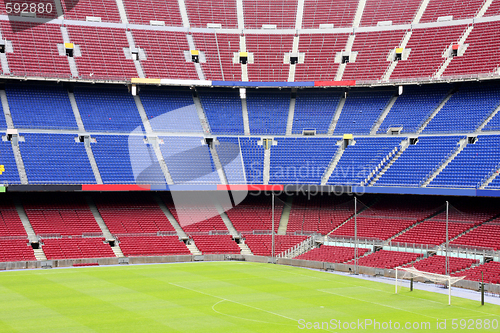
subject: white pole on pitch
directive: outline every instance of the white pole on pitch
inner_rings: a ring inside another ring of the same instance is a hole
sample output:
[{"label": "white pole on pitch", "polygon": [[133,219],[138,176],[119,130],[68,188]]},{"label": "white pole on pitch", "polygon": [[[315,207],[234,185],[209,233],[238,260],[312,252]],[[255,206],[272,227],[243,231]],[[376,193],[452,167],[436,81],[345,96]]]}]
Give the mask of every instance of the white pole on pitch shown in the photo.
[{"label": "white pole on pitch", "polygon": [[449,241],[449,203],[450,202],[446,201],[446,240],[445,259],[445,274],[448,275],[449,275],[449,259],[448,255]]},{"label": "white pole on pitch", "polygon": [[451,277],[449,277],[448,280],[449,297],[449,305],[451,305]]},{"label": "white pole on pitch", "polygon": [[354,201],[354,205],[355,213],[354,217],[355,223],[355,269],[354,273],[357,274],[358,274],[358,248],[357,229],[357,199],[355,196]]},{"label": "white pole on pitch", "polygon": [[398,291],[398,269],[396,266],[396,274],[395,283],[396,281],[395,286],[395,292],[397,295]]},{"label": "white pole on pitch", "polygon": [[274,192],[272,192],[272,256],[273,260],[275,256],[275,237],[274,214]]}]

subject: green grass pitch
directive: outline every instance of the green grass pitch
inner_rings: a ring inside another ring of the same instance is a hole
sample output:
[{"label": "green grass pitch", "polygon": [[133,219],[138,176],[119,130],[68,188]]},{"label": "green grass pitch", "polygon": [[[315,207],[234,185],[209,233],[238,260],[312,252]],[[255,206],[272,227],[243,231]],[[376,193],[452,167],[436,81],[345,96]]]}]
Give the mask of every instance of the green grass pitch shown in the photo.
[{"label": "green grass pitch", "polygon": [[[453,297],[451,306],[447,306],[447,296],[423,291],[410,291],[404,288],[396,295],[392,285],[288,266],[240,262],[202,262],[194,263],[119,266],[23,271],[6,271],[0,273],[0,332],[292,332],[315,331],[348,332],[453,332],[468,331],[485,332],[500,332],[494,324],[500,320],[500,306],[488,304],[481,306],[479,302]],[[408,322],[418,328],[404,329]],[[464,323],[468,329],[459,329]],[[373,324],[365,326],[371,319]],[[395,328],[397,322],[401,329]]]}]

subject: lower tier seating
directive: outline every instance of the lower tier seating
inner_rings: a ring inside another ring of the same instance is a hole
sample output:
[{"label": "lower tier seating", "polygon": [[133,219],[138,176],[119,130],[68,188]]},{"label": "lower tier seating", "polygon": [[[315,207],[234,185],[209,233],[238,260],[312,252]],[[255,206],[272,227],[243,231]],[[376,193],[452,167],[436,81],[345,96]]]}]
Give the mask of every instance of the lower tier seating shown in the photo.
[{"label": "lower tier seating", "polygon": [[[355,258],[355,249],[352,247],[347,247],[327,246],[325,245],[318,248],[315,248],[293,259],[311,260],[316,261],[321,261],[335,263],[344,263]],[[363,248],[358,248],[358,258],[371,250]]]},{"label": "lower tier seating", "polygon": [[116,257],[109,244],[105,243],[105,238],[66,238],[62,239],[44,239],[42,248],[48,260],[55,259],[66,259],[89,258],[107,258]]},{"label": "lower tier seating", "polygon": [[198,249],[204,254],[240,254],[240,248],[233,239],[231,235],[194,235],[193,239]]},{"label": "lower tier seating", "polygon": [[34,254],[33,250],[29,243],[27,239],[20,239],[16,240],[0,240],[0,262],[26,261],[32,261],[36,260]]},{"label": "lower tier seating", "polygon": [[476,248],[489,248],[495,250],[495,251],[500,250],[500,219],[497,219],[496,222],[486,224],[482,225],[475,229],[451,242],[451,245],[463,247]]},{"label": "lower tier seating", "polygon": [[454,274],[456,276],[465,276],[465,280],[476,281],[481,281],[483,277],[485,283],[489,283],[500,284],[500,262],[491,261],[487,263],[470,269],[465,271]]},{"label": "lower tier seating", "polygon": [[[254,255],[267,256],[272,255],[272,235],[245,235],[245,242],[249,247]],[[281,235],[275,235],[275,256],[289,249],[302,242],[308,238],[307,236]]]},{"label": "lower tier seating", "polygon": [[[411,265],[406,266],[411,267],[412,266],[417,269],[423,271],[440,274],[446,274],[446,257],[437,255],[419,261]],[[469,268],[473,265],[478,263],[478,260],[462,258],[449,257],[449,272],[452,273],[463,270]]]},{"label": "lower tier seating", "polygon": [[138,236],[134,237],[126,236],[119,237],[119,245],[122,251],[125,256],[150,256],[173,255],[189,255],[191,254],[186,245],[175,236]]},{"label": "lower tier seating", "polygon": [[[404,265],[414,261],[423,256],[422,254],[404,252],[392,251],[381,250],[363,257],[358,260],[358,265],[363,266],[390,269]],[[354,262],[352,261],[348,264],[353,264]]]}]

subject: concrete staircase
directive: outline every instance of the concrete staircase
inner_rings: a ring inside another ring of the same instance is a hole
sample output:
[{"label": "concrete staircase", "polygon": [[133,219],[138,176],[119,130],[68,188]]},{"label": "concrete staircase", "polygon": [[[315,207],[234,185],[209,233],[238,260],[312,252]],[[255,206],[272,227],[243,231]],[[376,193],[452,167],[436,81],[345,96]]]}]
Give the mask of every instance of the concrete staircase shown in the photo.
[{"label": "concrete staircase", "polygon": [[250,135],[249,120],[248,110],[247,106],[247,102],[246,98],[241,100],[242,106],[243,120],[244,130],[244,134],[246,135]]},{"label": "concrete staircase", "polygon": [[444,211],[444,209],[437,212],[436,212],[428,217],[423,219],[423,220],[417,222],[410,226],[406,228],[400,232],[394,235],[385,241],[384,245],[387,245],[394,239],[406,232],[422,223],[440,214]]},{"label": "concrete staircase", "polygon": [[388,103],[383,111],[373,126],[371,130],[370,135],[376,135],[378,130],[390,111],[396,101],[398,96],[396,95],[391,98],[391,99]]},{"label": "concrete staircase", "polygon": [[29,243],[30,242],[38,242],[38,239],[27,216],[23,206],[19,198],[17,197],[13,197],[13,201],[17,212],[25,230],[28,236]]},{"label": "concrete staircase", "polygon": [[337,165],[343,154],[345,150],[342,145],[344,143],[340,143],[339,147],[335,155],[332,159],[327,169],[322,177],[321,184],[322,185],[326,185],[326,184],[331,176]]},{"label": "concrete staircase", "polygon": [[278,235],[286,235],[287,230],[287,226],[289,221],[290,214],[292,206],[293,198],[292,196],[287,196],[285,204],[283,208],[282,214],[280,220],[279,226],[277,232]]},{"label": "concrete staircase", "polygon": [[480,187],[480,189],[484,189],[496,178],[497,178],[500,173],[500,168],[497,169],[491,173],[491,175],[484,181]]},{"label": "concrete staircase", "polygon": [[468,138],[463,138],[465,139],[460,140],[459,145],[455,151],[447,157],[445,161],[435,170],[433,172],[429,177],[422,185],[421,187],[427,187],[448,164],[466,147],[468,143]]},{"label": "concrete staircase", "polygon": [[[200,63],[192,63],[195,67],[195,69],[198,75],[198,79],[202,81],[206,80],[205,79],[204,73]],[[189,46],[190,50],[195,50],[197,49],[195,45],[193,36],[190,34],[186,34],[187,41]]]},{"label": "concrete staircase", "polygon": [[[127,59],[128,59],[132,60],[136,69],[139,78],[145,78],[145,75],[140,60],[144,59],[145,60],[146,58],[143,50],[138,50],[139,51],[137,59],[132,57],[132,52],[133,50],[137,50],[134,39],[131,31],[125,31],[129,46],[128,50],[123,50],[126,54]],[[120,2],[122,1],[120,0],[116,0]],[[126,14],[125,16],[125,21],[126,19]]]},{"label": "concrete staircase", "polygon": [[162,200],[157,194],[153,194],[153,198],[160,208],[171,224],[177,233],[178,237],[182,239],[188,239],[188,237],[186,233],[185,233],[168,208]]},{"label": "concrete staircase", "polygon": [[232,237],[238,237],[239,235],[238,231],[234,228],[234,226],[223,208],[219,203],[216,203],[215,206],[225,225]]},{"label": "concrete staircase", "polygon": [[115,243],[115,246],[111,248],[114,253],[116,257],[121,258],[121,257],[125,257],[121,249],[118,245],[119,244]]},{"label": "concrete staircase", "polygon": [[92,170],[96,180],[97,185],[98,184],[103,184],[103,181],[99,170],[93,153],[91,149],[90,142],[90,140],[85,139],[85,147],[88,158],[91,165]]},{"label": "concrete staircase", "polygon": [[193,100],[202,126],[203,131],[206,135],[211,133],[211,131],[206,115],[204,111],[200,100],[198,96],[193,96]]},{"label": "concrete staircase", "polygon": [[482,122],[482,124],[477,128],[476,132],[482,131],[482,130],[488,123],[492,118],[496,116],[496,115],[500,110],[500,105]]},{"label": "concrete staircase", "polygon": [[264,185],[268,185],[269,184],[270,174],[270,162],[271,150],[269,149],[265,149],[264,154],[264,162],[263,179]]},{"label": "concrete staircase", "polygon": [[346,98],[344,97],[343,96],[340,100],[336,110],[335,114],[329,127],[328,134],[329,135],[333,135],[334,131],[340,116],[343,108],[345,104]]},{"label": "concrete staircase", "polygon": [[412,22],[413,25],[418,24],[420,21],[430,1],[431,0],[423,0],[421,3],[419,8]]},{"label": "concrete staircase", "polygon": [[33,249],[35,257],[37,261],[46,261],[47,259],[45,254],[44,253],[43,249],[41,247],[38,249]]},{"label": "concrete staircase", "polygon": [[364,10],[367,0],[360,0],[358,4],[358,5],[353,22],[353,25],[351,25],[355,28],[359,27]]},{"label": "concrete staircase", "polygon": [[75,97],[74,93],[68,91],[68,95],[72,109],[74,115],[77,123],[78,129],[81,132],[85,132],[85,130],[83,122],[81,116]]},{"label": "concrete staircase", "polygon": [[384,159],[373,169],[367,177],[361,184],[361,186],[363,186],[370,183],[373,178],[384,166],[385,162],[390,161],[399,150],[396,146],[392,151],[388,153]]},{"label": "concrete staircase", "polygon": [[18,142],[11,141],[13,152],[18,170],[20,179],[21,180],[21,184],[26,185],[28,184],[28,179],[26,171],[19,147]]},{"label": "concrete staircase", "polygon": [[92,213],[94,218],[99,226],[106,240],[114,240],[114,238],[104,221],[100,213],[93,200],[90,196],[85,196],[86,201]]},{"label": "concrete staircase", "polygon": [[[393,61],[393,59],[390,59],[391,61],[390,65],[387,68],[382,78],[382,81],[388,82],[390,79],[390,77],[395,69],[398,63],[398,61]],[[405,49],[410,39],[412,34],[412,30],[408,30],[405,34],[401,43],[399,47]]]},{"label": "concrete staircase", "polygon": [[293,96],[290,100],[289,111],[287,121],[286,131],[286,135],[292,135],[293,121],[294,117],[294,113],[296,101],[296,98],[294,97]]},{"label": "concrete staircase", "polygon": [[120,18],[123,24],[128,24],[128,21],[126,13],[125,7],[122,0],[116,0],[117,5],[120,16]]},{"label": "concrete staircase", "polygon": [[240,242],[238,245],[240,248],[242,256],[243,255],[253,255],[253,254],[250,248],[244,243]]},{"label": "concrete staircase", "polygon": [[8,129],[14,129],[15,127],[13,123],[12,116],[10,110],[10,108],[5,90],[0,90],[0,98],[2,106]]},{"label": "concrete staircase", "polygon": [[486,0],[483,4],[479,11],[477,12],[476,17],[476,18],[480,18],[483,17],[486,12],[490,6],[493,1],[494,0]]},{"label": "concrete staircase", "polygon": [[188,240],[186,243],[187,248],[188,248],[192,255],[202,255],[202,252],[198,249],[193,240]]},{"label": "concrete staircase", "polygon": [[216,149],[214,148],[216,147],[209,147],[209,149],[211,153],[213,162],[218,174],[221,184],[228,185],[228,181],[221,163]]},{"label": "concrete staircase", "polygon": [[[78,68],[76,64],[75,57],[81,56],[81,50],[79,49],[79,45],[75,45],[73,57],[66,56],[70,69],[73,78],[78,78],[79,76]],[[66,27],[65,26],[61,26],[60,28],[64,43],[71,43],[71,39],[70,38]],[[60,45],[60,52],[63,51],[64,53],[60,53],[60,55],[65,55],[65,48],[64,45]]]},{"label": "concrete staircase", "polygon": [[[347,64],[343,63],[345,64],[340,63],[335,77],[335,81],[341,81]],[[346,52],[350,53],[352,49],[353,43],[354,45],[355,35],[351,34],[348,38],[345,49],[345,53]],[[366,0],[361,0],[358,6],[358,10],[362,2],[366,3]],[[364,4],[363,7],[364,9]]]},{"label": "concrete staircase", "polygon": [[401,147],[399,150],[392,158],[390,162],[385,165],[385,166],[375,177],[369,184],[369,186],[372,186],[376,184],[376,183],[394,163],[404,152],[409,146],[409,140],[405,140],[401,143]]},{"label": "concrete staircase", "polygon": [[455,93],[455,89],[452,89],[448,94],[438,106],[424,122],[419,128],[416,133],[419,134],[422,132],[429,123],[439,112],[453,95]]},{"label": "concrete staircase", "polygon": [[[453,59],[453,57],[447,57],[446,59],[440,68],[439,68],[434,77],[437,78],[441,78],[446,69]],[[459,45],[463,45],[465,42],[467,38],[472,31],[473,30],[473,26],[471,25],[469,26],[468,26],[464,33],[461,37],[458,43]]]},{"label": "concrete staircase", "polygon": [[276,253],[277,257],[286,258],[292,259],[311,250],[311,249],[315,247],[315,242],[314,237],[308,237],[307,239],[291,248],[281,253],[277,254]]}]

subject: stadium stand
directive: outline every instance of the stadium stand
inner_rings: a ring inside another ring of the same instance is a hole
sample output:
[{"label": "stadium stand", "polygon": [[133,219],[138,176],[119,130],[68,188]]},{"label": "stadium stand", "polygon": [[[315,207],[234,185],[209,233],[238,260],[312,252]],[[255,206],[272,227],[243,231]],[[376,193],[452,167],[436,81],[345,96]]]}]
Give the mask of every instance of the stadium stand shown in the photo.
[{"label": "stadium stand", "polygon": [[456,239],[449,244],[456,246],[470,248],[483,248],[492,249],[496,251],[500,250],[500,219],[497,219],[490,222],[484,224]]},{"label": "stadium stand", "polygon": [[492,2],[488,8],[485,14],[485,16],[493,16],[500,15],[500,2],[495,0],[495,1]]},{"label": "stadium stand", "polygon": [[246,184],[246,177],[244,164],[242,150],[239,144],[239,138],[231,137],[218,137],[219,144],[215,145],[216,150],[223,168],[225,175],[229,184]]},{"label": "stadium stand", "polygon": [[398,0],[367,0],[363,13],[363,15],[360,24],[362,26],[377,26],[377,22],[387,21],[391,21],[392,25],[403,24],[411,24],[416,13],[421,3],[421,0],[411,0],[402,2]]},{"label": "stadium stand", "polygon": [[381,177],[380,179],[376,181],[375,186],[408,186],[419,187],[428,177],[430,172],[435,169],[449,156],[459,147],[459,140],[465,137],[451,136],[449,137],[421,137],[415,145],[410,145],[404,152]]},{"label": "stadium stand", "polygon": [[4,199],[0,204],[0,237],[12,237],[21,236],[26,238],[27,236],[26,232],[24,228],[14,205],[10,201],[9,199]]},{"label": "stadium stand", "polygon": [[34,254],[33,250],[29,243],[27,239],[1,240],[0,238],[0,262],[28,261],[32,261],[36,260]]},{"label": "stadium stand", "polygon": [[[57,18],[57,12],[55,2],[55,0],[40,0],[35,3],[37,4],[36,11],[36,17],[44,19],[53,19]],[[7,2],[0,2],[0,11],[2,15],[8,15],[12,17],[18,17],[22,16],[21,13],[24,9],[23,0],[15,0]],[[14,7],[17,4],[19,4],[19,11],[15,10]],[[10,3],[9,10],[7,10],[7,4]],[[26,8],[29,10],[32,8]]]},{"label": "stadium stand", "polygon": [[[324,245],[318,248],[315,248],[293,259],[309,260],[326,262],[337,263],[344,263],[350,260],[355,258],[355,249],[352,247],[346,247],[328,246]],[[357,248],[358,256],[361,256],[371,251],[369,249],[361,248]]]},{"label": "stadium stand", "polygon": [[157,89],[147,88],[140,91],[140,99],[147,115],[152,128],[155,131],[178,133],[179,132],[185,132],[202,133],[202,128],[196,108],[194,104],[192,92],[186,89]]},{"label": "stadium stand", "polygon": [[48,260],[57,259],[67,259],[90,258],[103,258],[110,257],[108,258],[116,257],[109,244],[105,242],[105,238],[74,238],[54,239],[50,238],[46,239],[42,239],[42,248]]},{"label": "stadium stand", "polygon": [[198,249],[204,254],[240,254],[240,249],[235,241],[232,240],[232,236],[228,235],[193,235],[193,239]]},{"label": "stadium stand", "polygon": [[179,5],[177,0],[145,0],[141,1],[129,0],[122,0],[125,7],[129,24],[150,25],[152,20],[153,21],[163,22],[166,26],[174,26],[178,27],[182,26],[182,20],[180,12]]},{"label": "stadium stand", "polygon": [[111,88],[99,86],[95,87],[81,86],[75,88],[74,92],[83,123],[87,131],[112,132],[131,132],[142,125],[142,121],[133,98],[124,88]]},{"label": "stadium stand", "polygon": [[6,88],[6,92],[13,121],[16,128],[33,129],[78,129],[77,124],[70,102],[68,95],[68,91],[62,87],[53,85],[49,86],[35,85],[24,85],[9,84]]},{"label": "stadium stand", "polygon": [[290,102],[290,91],[282,91],[278,92],[274,91],[247,90],[247,101],[249,124],[251,134],[278,134],[285,135]]},{"label": "stadium stand", "polygon": [[347,133],[352,134],[369,134],[371,129],[389,102],[394,93],[393,91],[380,91],[376,93],[360,92],[351,92],[347,98],[334,131],[334,134],[343,134]]},{"label": "stadium stand", "polygon": [[[245,242],[251,250],[254,255],[266,256],[270,256],[272,253],[272,235],[258,235],[248,234],[244,236],[245,238]],[[304,241],[308,238],[307,236],[291,235],[275,235],[275,256],[291,248]]]},{"label": "stadium stand", "polygon": [[0,152],[1,160],[0,165],[4,166],[5,171],[1,172],[0,177],[0,183],[5,184],[17,184],[21,183],[18,170],[13,151],[11,141],[0,141]]},{"label": "stadium stand", "polygon": [[359,2],[358,0],[343,0],[339,1],[335,0],[305,0],[304,3],[302,29],[317,29],[323,24],[332,24],[334,28],[340,28],[351,27]]},{"label": "stadium stand", "polygon": [[261,143],[259,146],[259,141],[262,141],[257,138],[247,138],[241,137],[239,139],[241,151],[243,157],[246,176],[246,182],[249,184],[263,184],[264,157],[264,147]]},{"label": "stadium stand", "polygon": [[474,18],[484,2],[483,0],[443,0],[445,1],[437,0],[430,0],[430,1],[421,19],[421,23],[428,22],[434,22],[440,17],[448,16],[452,16],[454,20],[464,19],[469,18]]},{"label": "stadium stand", "polygon": [[[378,251],[367,255],[361,258],[359,258],[357,264],[360,266],[381,268],[388,269],[393,269],[396,267],[402,266],[415,261],[422,257],[422,254],[414,253],[403,252],[393,251],[380,250]],[[349,264],[354,264],[354,260],[347,263]]]},{"label": "stadium stand", "polygon": [[[248,196],[245,200],[238,205],[230,209],[226,209],[226,212],[233,225],[237,231],[247,234],[256,231],[268,231],[272,230],[272,206],[270,197],[264,197]],[[276,203],[274,215],[275,229],[277,231],[282,213],[283,206]]]},{"label": "stadium stand", "polygon": [[270,176],[269,183],[274,184],[320,184],[323,175],[327,169],[330,162],[339,147],[336,145],[337,139],[330,138],[326,139],[322,138],[277,138],[277,145],[271,146],[270,171]]},{"label": "stadium stand", "polygon": [[[399,96],[376,133],[379,134],[386,134],[390,128],[398,128],[402,127],[401,133],[415,133],[423,124],[446,97],[452,87],[451,85],[427,85],[423,86],[405,86],[403,94]],[[407,112],[411,107],[412,113]]]},{"label": "stadium stand", "polygon": [[21,134],[25,141],[18,144],[22,155],[26,172],[28,179],[31,184],[95,184],[96,180],[91,167],[83,142],[77,142],[77,136],[69,134],[27,134]]},{"label": "stadium stand", "polygon": [[454,274],[456,276],[465,276],[465,280],[476,281],[483,281],[486,283],[500,284],[500,262],[491,261],[490,262],[465,270],[465,271]]},{"label": "stadium stand", "polygon": [[134,257],[139,256],[151,256],[174,255],[189,255],[191,254],[189,250],[183,242],[179,240],[177,236],[137,236],[133,237],[125,236],[119,236],[119,244],[122,251],[125,256],[130,256]]},{"label": "stadium stand", "polygon": [[329,91],[325,92],[321,91],[312,91],[308,92],[300,91],[297,94],[294,112],[292,134],[302,134],[304,130],[316,130],[316,134],[327,134],[330,125],[337,109],[341,97],[339,91]]},{"label": "stadium stand", "polygon": [[207,28],[207,24],[220,24],[222,28],[231,29],[238,29],[236,7],[236,2],[231,0],[186,0],[185,3],[191,28]]},{"label": "stadium stand", "polygon": [[276,25],[277,29],[294,29],[295,27],[297,7],[297,2],[292,2],[284,0],[243,0],[243,8],[245,23],[245,28],[250,29],[261,29],[263,25]]},{"label": "stadium stand", "polygon": [[[446,274],[446,263],[445,256],[435,255],[418,261],[411,265],[405,267],[414,267],[419,270],[443,275]],[[473,265],[478,263],[478,260],[462,258],[453,257],[449,257],[449,273],[453,273],[469,268]]]},{"label": "stadium stand", "polygon": [[62,2],[65,20],[73,20],[86,21],[88,17],[100,17],[103,22],[121,23],[120,16],[116,2],[112,0],[71,0]]},{"label": "stadium stand", "polygon": [[241,100],[239,95],[238,90],[219,90],[214,95],[213,90],[203,90],[199,89],[199,97],[207,118],[210,124],[212,134],[240,135],[244,135],[243,117]]},{"label": "stadium stand", "polygon": [[[215,206],[203,205],[199,204],[195,205],[179,204],[174,205],[172,201],[166,201],[167,206],[184,231],[188,234],[208,233],[214,231],[227,231],[227,228],[224,223]],[[205,239],[203,240],[208,242],[210,241]]]}]

